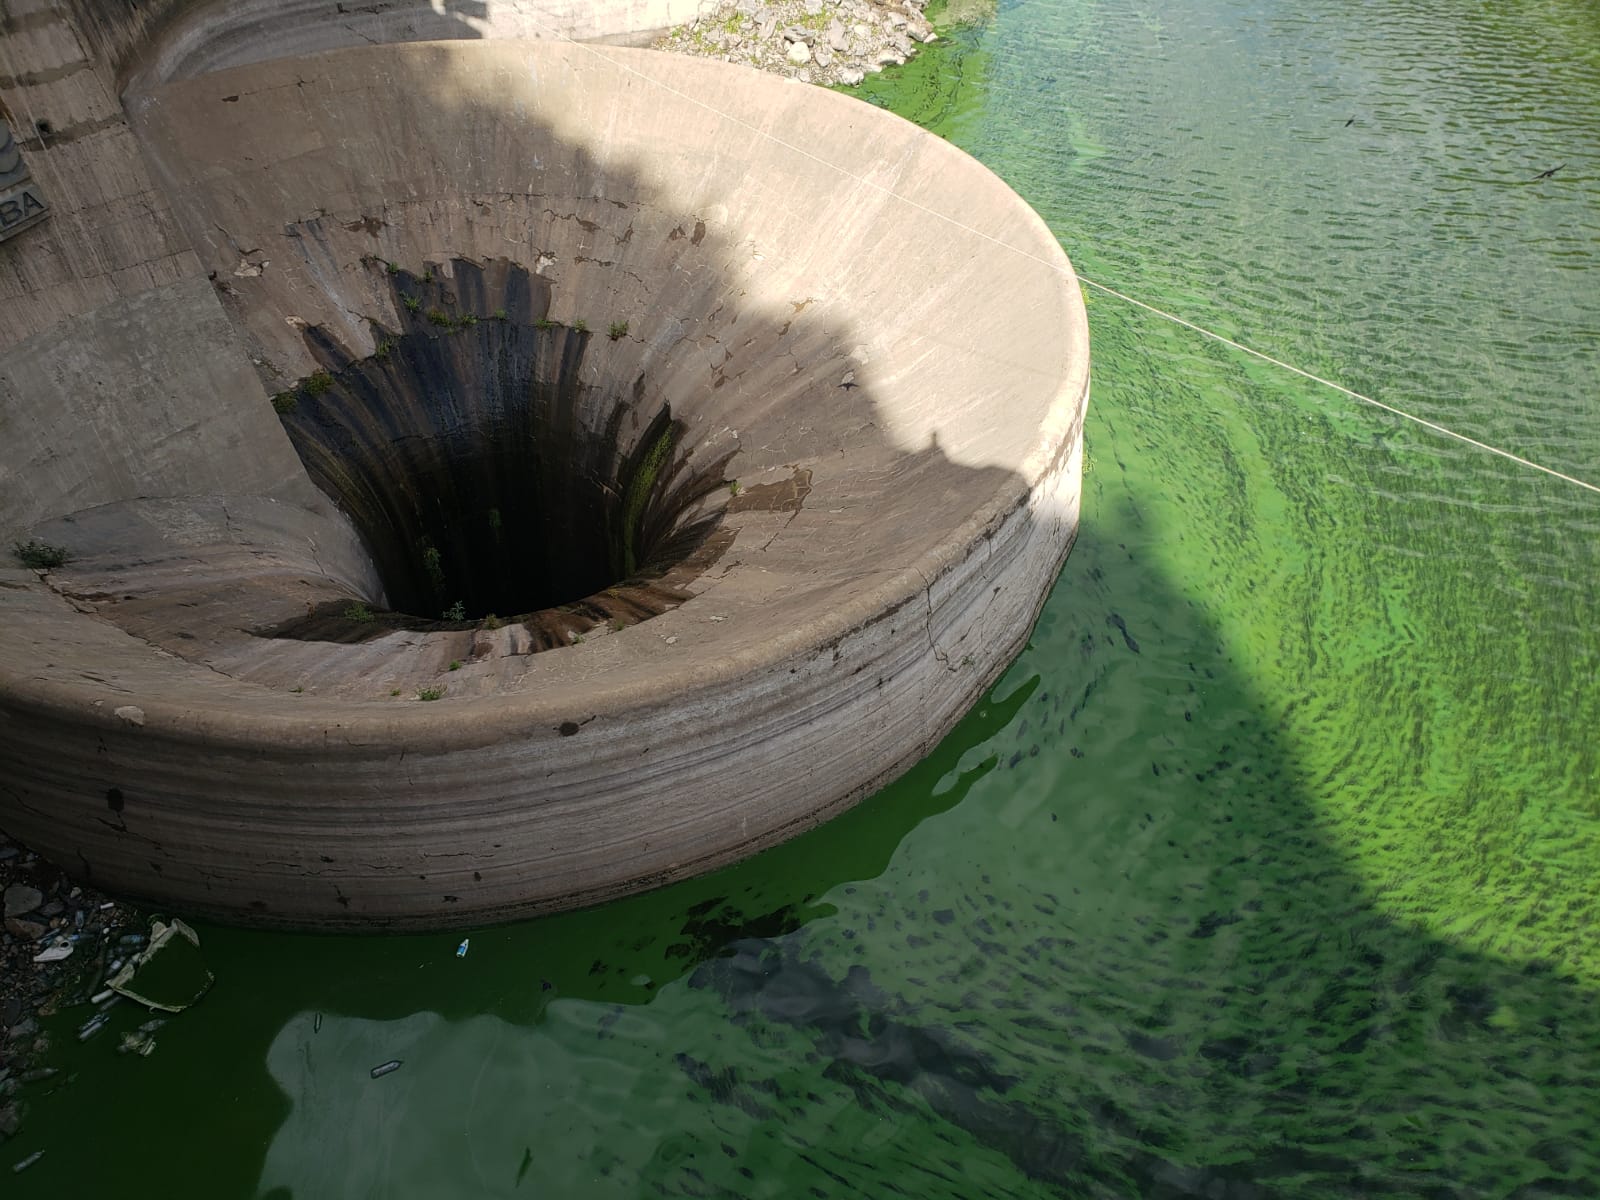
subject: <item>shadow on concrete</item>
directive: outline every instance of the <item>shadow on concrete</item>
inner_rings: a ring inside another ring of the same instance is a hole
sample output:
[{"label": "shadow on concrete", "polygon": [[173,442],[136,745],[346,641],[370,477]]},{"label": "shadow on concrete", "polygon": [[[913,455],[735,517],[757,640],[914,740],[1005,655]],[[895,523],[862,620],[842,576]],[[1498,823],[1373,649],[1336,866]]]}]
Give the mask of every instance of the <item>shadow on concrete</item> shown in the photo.
[{"label": "shadow on concrete", "polygon": [[[1268,715],[1203,614],[1139,550],[1160,533],[1129,509],[1088,525],[1020,664],[932,754],[897,783],[825,828],[715,875],[594,910],[474,935],[467,959],[453,959],[451,939],[332,939],[206,930],[220,986],[147,1070],[158,1102],[121,1114],[86,1072],[70,1124],[95,1126],[103,1163],[113,1163],[175,1120],[206,1132],[170,1180],[207,1179],[213,1196],[310,1196],[336,1169],[361,1186],[409,1196],[402,1171],[344,1139],[345,1123],[383,1112],[383,1152],[458,1175],[438,1195],[515,1195],[519,1184],[604,1177],[604,1195],[750,1195],[750,1171],[787,1194],[965,1197],[1586,1196],[1600,1166],[1590,1132],[1600,1104],[1600,1021],[1591,991],[1546,962],[1504,962],[1431,937],[1375,909],[1350,865],[1318,836],[1318,810]],[[204,1059],[222,1063],[234,1115],[221,1124],[186,1081]],[[411,1072],[407,1089],[376,1096],[364,1073],[390,1045]],[[104,1179],[83,1155],[71,1168],[86,1190]],[[591,1134],[563,1135],[571,1112]]]}]

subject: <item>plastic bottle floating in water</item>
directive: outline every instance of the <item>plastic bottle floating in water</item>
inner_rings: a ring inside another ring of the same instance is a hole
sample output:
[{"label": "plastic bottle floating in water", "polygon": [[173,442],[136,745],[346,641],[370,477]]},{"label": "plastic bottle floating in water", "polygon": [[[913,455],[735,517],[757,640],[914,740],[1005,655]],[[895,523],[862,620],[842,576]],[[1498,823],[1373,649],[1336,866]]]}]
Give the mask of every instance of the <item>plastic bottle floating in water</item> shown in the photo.
[{"label": "plastic bottle floating in water", "polygon": [[390,1060],[371,1069],[370,1074],[373,1079],[379,1078],[399,1069],[402,1064],[402,1060]]},{"label": "plastic bottle floating in water", "polygon": [[467,955],[471,938],[464,938],[457,947],[456,953],[456,957],[463,958]]}]

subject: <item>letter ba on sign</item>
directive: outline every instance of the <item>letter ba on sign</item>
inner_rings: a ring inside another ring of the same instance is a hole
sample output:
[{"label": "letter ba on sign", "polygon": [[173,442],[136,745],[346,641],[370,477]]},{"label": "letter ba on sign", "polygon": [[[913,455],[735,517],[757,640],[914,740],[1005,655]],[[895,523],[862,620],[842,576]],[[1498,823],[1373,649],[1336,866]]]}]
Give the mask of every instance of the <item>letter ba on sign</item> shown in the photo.
[{"label": "letter ba on sign", "polygon": [[30,176],[29,170],[7,124],[0,121],[0,241],[40,221],[49,215],[49,205]]}]

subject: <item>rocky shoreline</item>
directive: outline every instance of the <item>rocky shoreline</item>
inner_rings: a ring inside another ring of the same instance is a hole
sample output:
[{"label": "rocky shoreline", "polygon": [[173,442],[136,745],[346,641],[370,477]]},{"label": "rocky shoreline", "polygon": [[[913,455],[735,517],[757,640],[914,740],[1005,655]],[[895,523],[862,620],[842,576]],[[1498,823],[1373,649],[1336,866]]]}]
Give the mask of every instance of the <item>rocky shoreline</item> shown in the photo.
[{"label": "rocky shoreline", "polygon": [[49,1065],[51,1042],[40,1023],[68,1006],[82,1005],[84,1018],[79,1037],[93,1036],[104,1024],[99,1011],[121,1000],[115,995],[100,995],[98,1007],[91,1007],[110,973],[145,943],[142,918],[133,907],[75,883],[53,865],[23,847],[0,837],[0,891],[4,905],[4,933],[0,935],[0,1145],[16,1136],[26,1117],[28,1088],[56,1079],[58,1069]]},{"label": "rocky shoreline", "polygon": [[856,85],[869,75],[910,60],[918,46],[938,39],[925,11],[928,0],[727,0],[713,13],[672,31],[655,44],[659,49],[742,64],[817,85]]}]

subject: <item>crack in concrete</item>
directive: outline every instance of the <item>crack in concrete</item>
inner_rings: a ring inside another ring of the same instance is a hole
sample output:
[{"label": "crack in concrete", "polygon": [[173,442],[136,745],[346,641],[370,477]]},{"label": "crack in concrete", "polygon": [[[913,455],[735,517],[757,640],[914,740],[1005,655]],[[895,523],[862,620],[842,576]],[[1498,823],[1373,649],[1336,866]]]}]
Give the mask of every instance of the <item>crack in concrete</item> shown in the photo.
[{"label": "crack in concrete", "polygon": [[919,568],[914,568],[924,583],[924,592],[926,604],[925,623],[925,632],[930,649],[937,661],[944,665],[947,671],[953,673],[959,670],[959,665],[951,663],[949,657],[940,649],[935,641],[932,633],[933,609],[931,594],[931,583]]}]

